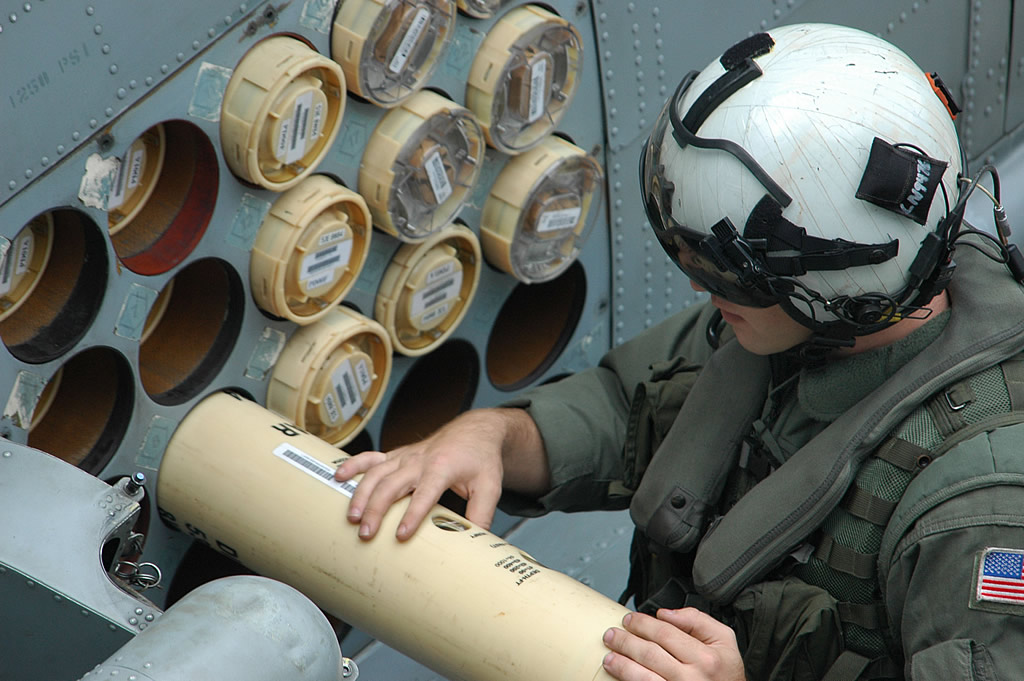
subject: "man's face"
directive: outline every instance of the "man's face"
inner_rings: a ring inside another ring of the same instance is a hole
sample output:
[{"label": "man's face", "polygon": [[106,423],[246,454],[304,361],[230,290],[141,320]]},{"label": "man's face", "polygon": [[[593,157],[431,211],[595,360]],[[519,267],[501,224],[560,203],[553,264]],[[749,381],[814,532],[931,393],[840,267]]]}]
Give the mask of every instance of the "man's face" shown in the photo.
[{"label": "man's face", "polygon": [[[749,352],[759,355],[769,355],[787,350],[809,339],[812,334],[811,330],[801,325],[791,318],[779,305],[763,308],[736,305],[716,295],[711,295],[711,303],[720,310],[724,321],[732,327],[740,344]],[[691,280],[691,287],[698,291],[705,290]]]}]

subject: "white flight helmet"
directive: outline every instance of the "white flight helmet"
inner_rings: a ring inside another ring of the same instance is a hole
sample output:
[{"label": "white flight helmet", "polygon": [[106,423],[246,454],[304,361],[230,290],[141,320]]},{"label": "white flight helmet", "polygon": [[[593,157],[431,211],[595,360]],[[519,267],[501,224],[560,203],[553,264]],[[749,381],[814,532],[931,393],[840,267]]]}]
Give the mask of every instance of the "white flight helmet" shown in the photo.
[{"label": "white flight helmet", "polygon": [[641,157],[641,183],[649,220],[668,254],[690,276],[709,290],[739,304],[767,306],[779,303],[794,319],[826,336],[845,338],[872,332],[912,314],[940,291],[952,273],[951,240],[960,224],[949,208],[957,202],[959,176],[966,171],[953,119],[957,109],[938,77],[924,73],[906,54],[880,38],[853,28],[822,24],[801,24],[776,28],[741,41],[700,72],[689,73],[663,110]]}]

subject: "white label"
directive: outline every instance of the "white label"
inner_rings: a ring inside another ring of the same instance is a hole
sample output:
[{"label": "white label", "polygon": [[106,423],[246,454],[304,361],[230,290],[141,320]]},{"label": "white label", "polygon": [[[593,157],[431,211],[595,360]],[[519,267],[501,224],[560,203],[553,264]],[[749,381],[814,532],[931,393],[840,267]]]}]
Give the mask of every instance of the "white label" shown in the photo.
[{"label": "white label", "polygon": [[449,301],[430,310],[421,318],[420,323],[423,327],[439,321],[446,317],[452,306],[452,302]]},{"label": "white label", "polygon": [[356,366],[356,375],[359,383],[360,389],[364,393],[369,391],[372,385],[372,375],[369,369],[368,362],[364,359],[360,359]]},{"label": "white label", "polygon": [[33,250],[34,242],[34,237],[32,233],[28,232],[18,241],[17,248],[17,259],[15,267],[15,274],[20,275],[25,273],[29,266]]},{"label": "white label", "polygon": [[12,286],[13,272],[13,264],[16,258],[15,251],[17,246],[13,246],[8,249],[0,263],[0,295],[6,295],[10,290]]},{"label": "white label", "polygon": [[430,14],[429,10],[425,8],[420,8],[417,12],[412,21],[409,28],[403,37],[395,54],[387,68],[393,73],[398,73],[403,69],[409,57],[421,34],[427,25]]},{"label": "white label", "polygon": [[344,228],[341,228],[321,235],[318,239],[317,243],[318,247],[323,247],[342,240],[346,236],[347,232]]},{"label": "white label", "polygon": [[433,283],[449,275],[455,271],[456,265],[456,261],[449,260],[442,265],[435,268],[428,273],[425,280],[428,285]]},{"label": "white label", "polygon": [[314,108],[311,128],[309,136],[309,141],[316,141],[321,135],[323,117],[324,103],[319,101]]},{"label": "white label", "polygon": [[419,291],[413,296],[412,307],[412,317],[419,317],[427,310],[447,302],[458,295],[461,289],[463,271],[459,270],[449,277],[433,285],[425,287]]},{"label": "white label", "polygon": [[334,479],[334,470],[322,462],[289,444],[281,444],[273,450],[273,454],[302,471],[326,484],[337,491],[351,498],[358,484],[354,481],[341,482]]},{"label": "white label", "polygon": [[118,169],[113,183],[112,192],[108,197],[107,206],[107,211],[119,208],[124,202],[129,190],[136,188],[139,184],[144,166],[145,156],[145,149],[139,149],[130,157],[118,161]]},{"label": "white label", "polygon": [[362,406],[363,403],[350,360],[346,359],[332,375],[332,384],[340,405],[341,421],[345,422],[352,418]]},{"label": "white label", "polygon": [[538,219],[536,231],[540,233],[574,228],[578,223],[581,213],[581,207],[545,211]]},{"label": "white label", "polygon": [[340,418],[340,413],[337,407],[336,401],[331,393],[326,393],[323,398],[323,403],[328,416],[329,422],[332,424],[336,424]]},{"label": "white label", "polygon": [[292,116],[288,119],[282,119],[275,152],[276,158],[286,163],[293,163],[299,160],[305,155],[310,129],[310,110],[312,106],[313,92],[308,92],[296,98]]},{"label": "white label", "polygon": [[145,150],[140,148],[132,155],[131,164],[127,187],[132,190],[139,185],[144,166]]},{"label": "white label", "polygon": [[302,260],[300,272],[300,281],[307,289],[314,288],[334,279],[338,270],[348,265],[353,247],[353,241],[349,239],[339,243],[335,243],[307,254]]},{"label": "white label", "polygon": [[544,113],[545,109],[546,95],[545,88],[547,80],[547,59],[540,59],[534,63],[531,69],[530,80],[529,108],[527,122],[532,123],[540,118]]},{"label": "white label", "polygon": [[443,204],[452,194],[452,188],[448,178],[440,152],[436,149],[426,157],[424,161],[425,167],[429,182],[437,204]]}]

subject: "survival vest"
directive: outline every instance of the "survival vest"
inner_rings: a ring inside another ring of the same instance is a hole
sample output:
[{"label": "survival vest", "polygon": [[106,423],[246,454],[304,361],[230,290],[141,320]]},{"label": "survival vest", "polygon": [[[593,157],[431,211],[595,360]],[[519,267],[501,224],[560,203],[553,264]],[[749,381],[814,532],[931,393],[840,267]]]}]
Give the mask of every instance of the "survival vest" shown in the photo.
[{"label": "survival vest", "polygon": [[[638,530],[633,552],[643,554],[634,564],[631,586],[641,599],[656,592],[657,606],[703,605],[713,612],[733,611],[734,625],[742,635],[762,635],[762,667],[773,678],[799,677],[841,679],[899,674],[891,664],[871,661],[885,651],[885,611],[877,600],[879,552],[891,515],[911,485],[916,472],[956,444],[980,432],[1021,420],[1021,364],[1007,361],[1024,350],[1024,290],[971,249],[963,249],[962,263],[950,289],[954,312],[940,336],[868,396],[837,419],[746,494],[722,517],[713,517],[727,477],[736,466],[740,446],[764,404],[769,381],[768,360],[746,352],[733,340],[711,356],[651,459],[633,497],[629,510]],[[801,628],[822,640],[807,640],[808,645],[831,646],[838,659],[831,669],[789,669],[787,660],[772,658],[772,649]],[[761,633],[744,631],[745,613],[777,609],[776,622]],[[800,562],[779,580],[781,566],[796,555]],[[728,405],[722,405],[722,386],[729,386]]]}]

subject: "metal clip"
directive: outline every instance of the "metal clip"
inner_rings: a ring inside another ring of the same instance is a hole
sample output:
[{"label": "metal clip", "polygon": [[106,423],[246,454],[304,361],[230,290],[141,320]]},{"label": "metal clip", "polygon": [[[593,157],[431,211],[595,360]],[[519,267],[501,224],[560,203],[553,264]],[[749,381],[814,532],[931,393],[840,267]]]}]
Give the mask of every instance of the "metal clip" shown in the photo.
[{"label": "metal clip", "polygon": [[960,404],[955,404],[951,395],[951,391],[946,391],[944,394],[945,399],[948,406],[953,412],[959,411],[963,409],[970,403],[969,399],[964,402]]},{"label": "metal clip", "polygon": [[114,570],[116,576],[138,590],[144,590],[159,586],[162,579],[162,572],[156,564],[148,562],[138,563],[122,560],[117,563]]}]

